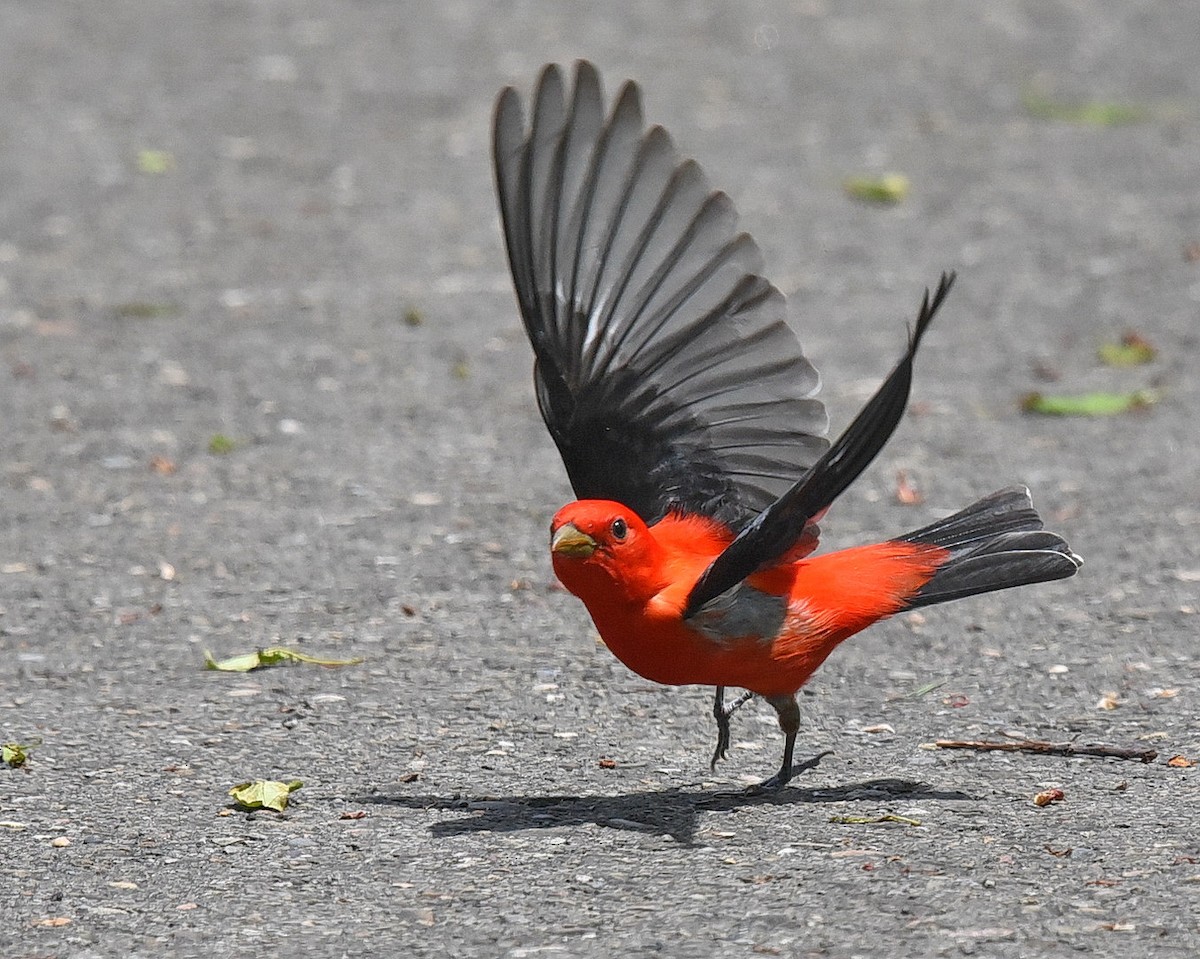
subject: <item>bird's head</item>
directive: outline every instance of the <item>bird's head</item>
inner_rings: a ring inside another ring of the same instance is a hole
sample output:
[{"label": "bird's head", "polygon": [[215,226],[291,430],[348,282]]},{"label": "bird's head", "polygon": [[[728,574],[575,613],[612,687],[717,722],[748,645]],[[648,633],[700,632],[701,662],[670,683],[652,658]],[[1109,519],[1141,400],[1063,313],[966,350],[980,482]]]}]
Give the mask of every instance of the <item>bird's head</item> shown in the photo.
[{"label": "bird's head", "polygon": [[551,554],[556,575],[571,592],[588,602],[603,597],[617,598],[620,594],[636,602],[643,602],[661,589],[661,548],[650,529],[634,511],[616,502],[599,500],[582,500],[568,504],[557,513],[551,523]]}]

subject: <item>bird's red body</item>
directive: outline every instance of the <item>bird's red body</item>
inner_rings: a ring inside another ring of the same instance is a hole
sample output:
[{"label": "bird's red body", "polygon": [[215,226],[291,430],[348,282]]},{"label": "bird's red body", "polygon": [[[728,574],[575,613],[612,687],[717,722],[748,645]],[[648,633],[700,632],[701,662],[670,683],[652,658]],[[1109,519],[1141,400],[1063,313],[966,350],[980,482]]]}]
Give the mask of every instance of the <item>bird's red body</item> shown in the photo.
[{"label": "bird's red body", "polygon": [[[601,544],[589,563],[555,553],[553,566],[562,583],[584,602],[606,645],[630,670],[658,683],[741,687],[769,698],[796,692],[841,642],[875,622],[896,612],[930,579],[948,553],[936,547],[895,542],[864,546],[778,564],[751,576],[744,583],[751,591],[778,600],[782,619],[765,615],[760,626],[751,615],[735,625],[685,620],[683,613],[688,595],[703,572],[734,538],[711,518],[674,513],[647,528],[615,502],[578,501],[563,508],[554,519],[552,531],[569,523]],[[607,531],[617,515],[624,517],[629,532],[624,543],[613,544]],[[612,549],[610,562],[603,561],[603,550]]]}]

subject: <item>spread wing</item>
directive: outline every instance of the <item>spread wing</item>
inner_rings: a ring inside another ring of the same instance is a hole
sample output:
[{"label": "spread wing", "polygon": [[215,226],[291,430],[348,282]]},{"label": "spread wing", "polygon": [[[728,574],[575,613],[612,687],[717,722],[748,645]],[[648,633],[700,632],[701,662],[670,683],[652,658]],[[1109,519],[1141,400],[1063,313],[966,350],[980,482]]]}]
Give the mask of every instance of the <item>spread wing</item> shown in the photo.
[{"label": "spread wing", "polygon": [[598,73],[590,63],[578,62],[569,101],[558,66],[545,67],[535,91],[529,126],[519,95],[510,87],[499,95],[494,116],[494,167],[508,254],[521,312],[535,355],[535,385],[540,411],[559,449],[577,497],[620,501],[652,524],[672,510],[702,513],[740,530],[795,483],[828,449],[826,409],[814,397],[820,380],[785,321],[785,298],[760,275],[762,257],[752,238],[739,230],[730,198],[711,189],[695,161],[680,160],[665,130],[644,125],[639,88],[628,81],[606,116]]}]

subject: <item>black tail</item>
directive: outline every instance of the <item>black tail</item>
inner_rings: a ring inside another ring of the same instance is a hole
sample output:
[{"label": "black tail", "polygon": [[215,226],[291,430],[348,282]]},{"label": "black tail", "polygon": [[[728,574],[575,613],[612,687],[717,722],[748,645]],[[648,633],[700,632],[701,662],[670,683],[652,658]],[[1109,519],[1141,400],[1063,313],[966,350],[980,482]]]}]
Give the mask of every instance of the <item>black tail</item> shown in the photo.
[{"label": "black tail", "polygon": [[950,601],[981,593],[1071,577],[1082,564],[1062,537],[1045,530],[1026,487],[1016,486],[993,493],[961,511],[898,539],[905,542],[938,546],[951,552],[949,558],[907,604],[908,609]]}]

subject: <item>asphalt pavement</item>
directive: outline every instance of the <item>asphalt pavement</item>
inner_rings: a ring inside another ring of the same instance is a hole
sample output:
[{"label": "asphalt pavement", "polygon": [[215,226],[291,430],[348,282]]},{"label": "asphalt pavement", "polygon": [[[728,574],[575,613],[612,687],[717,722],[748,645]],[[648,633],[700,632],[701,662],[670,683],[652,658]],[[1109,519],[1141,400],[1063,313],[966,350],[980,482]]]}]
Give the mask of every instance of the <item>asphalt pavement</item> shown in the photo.
[{"label": "asphalt pavement", "polygon": [[[95,3],[0,1],[0,742],[31,745],[23,768],[0,767],[0,957],[478,956],[1195,956],[1200,950],[1200,611],[1200,69],[1200,4],[781,0],[652,4],[189,0]],[[864,543],[919,526],[992,490],[1019,481],[1087,563],[1074,580],[951,604],[877,626],[838,649],[802,695],[802,751],[835,753],[778,795],[744,792],[776,767],[781,741],[771,709],[754,703],[736,716],[731,757],[711,773],[710,690],[656,687],[625,670],[599,642],[581,604],[553,584],[546,525],[570,490],[532,399],[530,358],[506,272],[487,155],[491,102],[505,83],[529,89],[542,63],[581,56],[598,63],[611,91],[627,76],[644,83],[647,110],[736,202],[823,383],[835,431],[845,425],[898,355],[924,286],[952,267],[960,280],[920,355],[911,411],[888,448],[822,524],[827,547]],[[1008,737],[1157,750],[1154,762],[930,749],[934,740]],[[1121,416],[1058,418],[1022,414],[1021,396],[1149,390],[1158,402]],[[204,661],[276,646],[362,663],[333,669],[305,663],[242,674],[206,671]],[[251,779],[303,781],[285,813],[234,811],[228,789]],[[844,178],[892,171],[912,184],[904,202],[884,207],[847,197]],[[1134,331],[1157,351],[1149,364],[1107,367],[1096,351]]]}]

